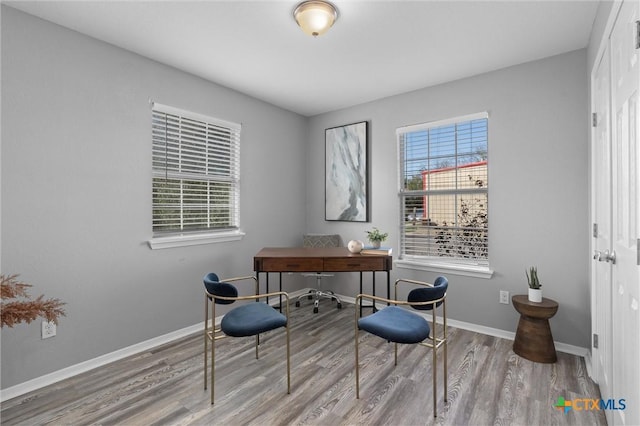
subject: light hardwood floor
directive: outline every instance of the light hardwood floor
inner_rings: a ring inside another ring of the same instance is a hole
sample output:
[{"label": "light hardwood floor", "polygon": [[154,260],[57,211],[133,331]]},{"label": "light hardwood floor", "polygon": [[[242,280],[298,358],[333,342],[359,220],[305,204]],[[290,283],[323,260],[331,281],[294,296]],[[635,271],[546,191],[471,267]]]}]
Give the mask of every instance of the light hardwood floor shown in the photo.
[{"label": "light hardwood floor", "polygon": [[432,416],[432,365],[430,349],[414,345],[401,345],[399,352],[399,366],[393,367],[393,345],[360,331],[361,399],[355,399],[354,358],[354,306],[347,304],[339,311],[328,300],[321,303],[319,314],[312,314],[312,306],[291,307],[292,386],[290,395],[286,394],[285,354],[283,329],[262,335],[260,360],[255,359],[252,338],[225,338],[217,342],[216,399],[214,407],[209,404],[209,392],[203,389],[203,337],[197,334],[111,364],[2,403],[0,420],[3,425],[82,425],[86,424],[153,425],[266,425],[314,424],[415,425],[445,424],[450,425],[568,425],[607,424],[602,411],[570,411],[566,414],[553,407],[558,398],[600,398],[599,388],[588,378],[583,358],[559,352],[557,364],[532,363],[514,354],[511,341],[454,328],[449,328],[449,378],[448,401],[445,405],[442,389],[442,361],[439,357],[438,418]]}]

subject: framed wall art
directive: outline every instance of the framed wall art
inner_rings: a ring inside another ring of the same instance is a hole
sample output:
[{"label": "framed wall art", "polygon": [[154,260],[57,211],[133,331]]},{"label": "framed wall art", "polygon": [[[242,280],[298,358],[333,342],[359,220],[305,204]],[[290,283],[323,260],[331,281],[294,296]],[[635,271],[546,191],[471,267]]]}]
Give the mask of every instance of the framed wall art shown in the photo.
[{"label": "framed wall art", "polygon": [[368,121],[357,123],[330,128],[325,130],[325,151],[326,155],[325,172],[325,220],[330,221],[368,222],[369,217],[368,158]]}]

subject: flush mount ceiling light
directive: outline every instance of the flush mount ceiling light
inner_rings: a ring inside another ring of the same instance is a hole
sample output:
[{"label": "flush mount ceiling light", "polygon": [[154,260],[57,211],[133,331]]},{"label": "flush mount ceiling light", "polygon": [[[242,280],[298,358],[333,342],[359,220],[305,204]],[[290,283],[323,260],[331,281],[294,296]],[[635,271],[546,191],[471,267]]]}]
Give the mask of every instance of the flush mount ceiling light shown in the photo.
[{"label": "flush mount ceiling light", "polygon": [[326,1],[320,0],[309,0],[301,3],[294,9],[293,16],[297,23],[305,33],[316,37],[325,33],[334,23],[337,20],[338,14],[337,8],[332,4]]}]

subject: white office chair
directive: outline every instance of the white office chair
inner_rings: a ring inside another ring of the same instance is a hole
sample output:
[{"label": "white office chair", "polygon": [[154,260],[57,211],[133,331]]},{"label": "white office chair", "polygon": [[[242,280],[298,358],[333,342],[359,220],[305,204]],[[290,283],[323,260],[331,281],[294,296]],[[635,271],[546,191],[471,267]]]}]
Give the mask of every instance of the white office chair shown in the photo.
[{"label": "white office chair", "polygon": [[[314,305],[313,312],[318,314],[319,306],[319,302],[320,298],[328,298],[337,301],[337,308],[341,310],[342,306],[341,300],[337,297],[333,291],[326,291],[321,289],[321,282],[323,278],[333,276],[333,274],[329,274],[317,272],[315,273],[311,273],[301,274],[305,277],[315,277],[316,281],[316,288],[312,288],[308,289],[308,292],[298,297],[295,303],[296,308],[300,306],[300,300],[306,297],[308,299],[314,299]],[[341,247],[341,239],[339,234],[305,234],[303,237],[303,247]]]}]

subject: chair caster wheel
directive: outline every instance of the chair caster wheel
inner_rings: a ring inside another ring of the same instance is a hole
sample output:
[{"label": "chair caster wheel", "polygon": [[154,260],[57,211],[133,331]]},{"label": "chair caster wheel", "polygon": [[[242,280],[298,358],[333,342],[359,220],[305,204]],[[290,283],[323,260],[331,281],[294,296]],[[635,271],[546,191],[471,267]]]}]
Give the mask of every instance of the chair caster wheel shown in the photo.
[{"label": "chair caster wheel", "polygon": [[337,304],[337,309],[342,309],[342,304],[340,303]]},{"label": "chair caster wheel", "polygon": [[314,314],[318,313],[318,308],[316,307],[314,307],[313,312]]},{"label": "chair caster wheel", "polygon": [[295,307],[300,307],[300,301],[296,301],[295,303]]}]

